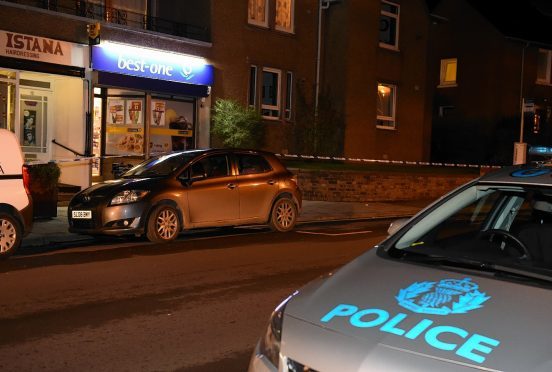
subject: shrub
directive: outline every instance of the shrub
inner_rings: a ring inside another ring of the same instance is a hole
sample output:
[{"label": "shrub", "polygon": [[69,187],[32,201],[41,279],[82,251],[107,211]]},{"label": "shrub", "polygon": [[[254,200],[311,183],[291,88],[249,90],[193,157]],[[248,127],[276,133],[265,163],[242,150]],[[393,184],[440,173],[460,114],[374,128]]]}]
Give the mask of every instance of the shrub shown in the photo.
[{"label": "shrub", "polygon": [[213,121],[213,133],[219,137],[225,147],[260,148],[264,137],[264,127],[261,122],[261,116],[255,109],[248,107],[244,107],[235,101],[228,99],[217,99],[214,106],[212,119]]},{"label": "shrub", "polygon": [[46,164],[37,164],[28,166],[29,178],[29,185],[32,191],[39,193],[49,193],[56,188],[61,174],[60,168],[55,162],[50,162]]}]

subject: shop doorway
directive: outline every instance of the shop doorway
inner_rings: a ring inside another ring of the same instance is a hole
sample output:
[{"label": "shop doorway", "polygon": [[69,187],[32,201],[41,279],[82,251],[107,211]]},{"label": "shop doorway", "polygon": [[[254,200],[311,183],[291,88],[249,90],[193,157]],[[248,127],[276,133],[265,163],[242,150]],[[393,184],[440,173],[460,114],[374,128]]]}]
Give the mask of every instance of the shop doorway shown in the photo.
[{"label": "shop doorway", "polygon": [[51,107],[52,97],[52,91],[34,88],[20,87],[19,114],[19,128],[16,127],[16,134],[18,135],[26,160],[32,160],[47,161],[51,158],[49,151],[51,139],[51,133],[52,111]]},{"label": "shop doorway", "polygon": [[16,71],[4,69],[0,69],[0,128],[9,130],[15,133],[15,126],[17,115],[16,116],[18,102],[16,98],[18,95],[18,72]]}]

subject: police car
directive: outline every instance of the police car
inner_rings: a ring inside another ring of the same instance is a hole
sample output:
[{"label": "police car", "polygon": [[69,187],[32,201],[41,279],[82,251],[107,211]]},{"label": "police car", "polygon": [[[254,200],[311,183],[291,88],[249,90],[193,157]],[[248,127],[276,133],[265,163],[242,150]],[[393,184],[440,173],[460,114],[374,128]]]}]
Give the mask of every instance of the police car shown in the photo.
[{"label": "police car", "polygon": [[552,371],[552,167],[543,165],[504,168],[467,183],[438,200],[407,221],[397,221],[389,230],[393,233],[377,246],[336,271],[312,282],[291,295],[275,309],[250,361],[249,371]]}]

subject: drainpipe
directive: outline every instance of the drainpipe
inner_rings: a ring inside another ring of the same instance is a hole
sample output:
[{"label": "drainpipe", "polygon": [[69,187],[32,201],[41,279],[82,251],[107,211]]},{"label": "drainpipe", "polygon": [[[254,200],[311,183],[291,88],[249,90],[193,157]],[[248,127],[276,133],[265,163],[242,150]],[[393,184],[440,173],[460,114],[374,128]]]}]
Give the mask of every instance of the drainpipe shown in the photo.
[{"label": "drainpipe", "polygon": [[513,163],[514,165],[526,163],[526,154],[527,146],[524,142],[524,105],[525,103],[523,95],[524,77],[524,67],[525,51],[529,44],[530,43],[526,43],[522,50],[521,62],[520,81],[520,118],[521,116],[520,125],[520,131],[519,142],[514,143],[514,156]]},{"label": "drainpipe", "polygon": [[320,89],[320,72],[321,56],[322,34],[322,11],[328,9],[331,5],[342,0],[319,0],[318,23],[317,48],[316,71],[315,96],[315,117],[319,116],[318,115],[319,95]]}]

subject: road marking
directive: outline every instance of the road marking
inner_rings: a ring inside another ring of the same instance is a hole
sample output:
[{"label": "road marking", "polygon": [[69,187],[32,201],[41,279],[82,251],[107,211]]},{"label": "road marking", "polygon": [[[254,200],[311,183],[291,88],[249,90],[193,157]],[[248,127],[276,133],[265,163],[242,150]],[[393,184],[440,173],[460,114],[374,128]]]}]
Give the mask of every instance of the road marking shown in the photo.
[{"label": "road marking", "polygon": [[298,230],[300,231],[295,231],[298,233],[316,235],[333,236],[350,235],[354,235],[363,234],[372,233],[372,231],[361,231],[355,232],[335,233],[330,233],[316,232],[304,231]]}]

